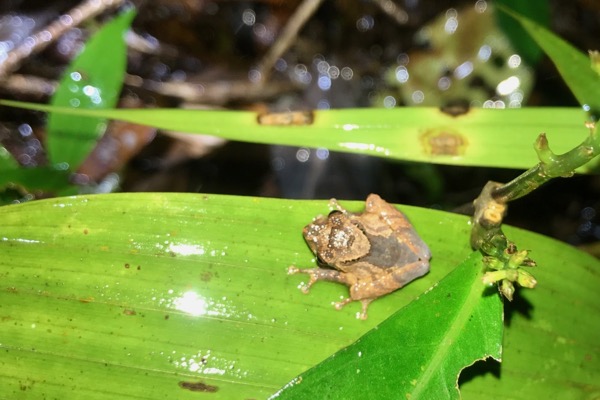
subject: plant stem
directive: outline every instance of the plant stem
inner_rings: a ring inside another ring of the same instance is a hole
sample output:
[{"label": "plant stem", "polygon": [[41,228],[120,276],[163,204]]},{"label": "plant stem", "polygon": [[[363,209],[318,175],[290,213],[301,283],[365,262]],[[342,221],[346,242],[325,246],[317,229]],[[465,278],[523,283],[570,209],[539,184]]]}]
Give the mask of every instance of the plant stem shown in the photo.
[{"label": "plant stem", "polygon": [[47,47],[68,30],[80,25],[84,21],[97,15],[107,10],[121,5],[124,0],[105,0],[101,1],[93,0],[86,0],[66,13],[38,32],[29,36],[16,47],[8,53],[6,57],[0,64],[0,80],[5,79],[10,73],[19,68],[22,62],[32,54],[40,52]]},{"label": "plant stem", "polygon": [[498,282],[500,292],[509,300],[513,300],[514,284],[530,288],[536,287],[537,282],[533,276],[522,268],[535,266],[535,262],[528,257],[528,251],[518,251],[516,245],[508,240],[502,230],[502,221],[507,209],[507,203],[526,195],[551,179],[557,177],[570,177],[575,173],[575,169],[587,163],[600,153],[600,145],[594,124],[589,124],[590,134],[580,145],[562,155],[556,155],[551,151],[545,134],[540,134],[535,142],[534,147],[540,161],[539,163],[507,184],[502,184],[495,182],[488,182],[474,202],[475,211],[472,219],[473,225],[471,233],[471,246],[484,254],[484,262],[487,271],[484,277],[484,282],[489,284]]},{"label": "plant stem", "polygon": [[573,175],[576,169],[590,161],[600,153],[600,145],[597,133],[594,125],[590,125],[590,135],[578,146],[564,154],[560,155],[556,155],[550,150],[547,139],[545,134],[540,134],[535,143],[534,147],[541,162],[510,182],[499,187],[492,191],[491,195],[495,201],[502,203],[506,203],[524,196],[536,189],[543,184],[556,177],[569,177]]}]

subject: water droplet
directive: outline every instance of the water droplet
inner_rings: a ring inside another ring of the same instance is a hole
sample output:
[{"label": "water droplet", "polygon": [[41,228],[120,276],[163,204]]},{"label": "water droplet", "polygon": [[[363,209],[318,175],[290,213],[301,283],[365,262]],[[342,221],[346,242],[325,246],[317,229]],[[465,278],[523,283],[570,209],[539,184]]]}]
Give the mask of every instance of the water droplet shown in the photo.
[{"label": "water droplet", "polygon": [[245,9],[242,13],[242,21],[245,25],[249,26],[253,26],[255,24],[256,20],[256,15],[253,9]]},{"label": "water droplet", "polygon": [[363,32],[367,31],[373,28],[374,26],[374,18],[370,15],[364,15],[357,20],[356,25],[358,31]]},{"label": "water droplet", "polygon": [[64,14],[59,17],[59,19],[60,23],[66,26],[69,26],[73,24],[73,20],[71,16],[67,14]]}]

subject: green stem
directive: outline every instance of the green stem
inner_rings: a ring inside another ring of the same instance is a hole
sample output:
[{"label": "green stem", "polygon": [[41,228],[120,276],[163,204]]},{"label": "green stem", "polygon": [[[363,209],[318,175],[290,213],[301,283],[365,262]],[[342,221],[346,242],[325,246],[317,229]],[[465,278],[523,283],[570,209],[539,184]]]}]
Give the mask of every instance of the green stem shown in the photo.
[{"label": "green stem", "polygon": [[547,139],[545,134],[541,134],[536,141],[534,147],[541,162],[508,183],[497,188],[491,193],[494,200],[501,203],[506,203],[524,196],[536,189],[543,184],[556,177],[569,177],[573,175],[575,170],[590,161],[600,153],[600,144],[596,129],[592,126],[590,129],[590,135],[578,146],[564,154],[560,155],[556,155],[550,150]]},{"label": "green stem", "polygon": [[526,195],[551,179],[557,177],[571,177],[574,173],[575,169],[587,163],[600,153],[600,145],[596,131],[595,126],[590,125],[590,135],[578,146],[562,155],[556,155],[551,151],[545,134],[541,134],[536,141],[534,146],[540,162],[510,182],[504,185],[496,182],[488,182],[474,202],[475,211],[472,219],[473,225],[471,233],[471,246],[485,254],[484,261],[487,271],[484,277],[484,282],[490,284],[498,281],[500,291],[508,300],[512,300],[515,289],[514,283],[530,288],[536,287],[537,282],[533,276],[522,268],[535,266],[535,262],[528,257],[528,251],[517,251],[516,245],[508,240],[502,230],[502,221],[507,209],[507,203]]}]

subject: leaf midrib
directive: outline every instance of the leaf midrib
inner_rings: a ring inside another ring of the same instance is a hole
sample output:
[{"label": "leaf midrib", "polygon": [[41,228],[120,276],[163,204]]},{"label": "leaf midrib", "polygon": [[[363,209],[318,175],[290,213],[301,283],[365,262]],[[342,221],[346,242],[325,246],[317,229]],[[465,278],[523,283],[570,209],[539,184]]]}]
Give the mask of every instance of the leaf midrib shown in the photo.
[{"label": "leaf midrib", "polygon": [[[449,325],[444,334],[440,335],[447,344],[439,346],[443,350],[434,352],[434,356],[430,360],[420,379],[418,379],[414,389],[411,393],[411,398],[419,399],[424,391],[431,387],[431,380],[434,375],[439,369],[443,363],[443,361],[448,359],[448,354],[450,353],[452,345],[456,343],[456,339],[460,336],[460,333],[465,326],[469,318],[477,306],[477,297],[481,296],[482,292],[481,284],[478,281],[479,273],[473,274],[473,278],[469,284],[470,289],[463,303],[460,307],[460,311]],[[459,387],[455,386],[457,392]]]}]

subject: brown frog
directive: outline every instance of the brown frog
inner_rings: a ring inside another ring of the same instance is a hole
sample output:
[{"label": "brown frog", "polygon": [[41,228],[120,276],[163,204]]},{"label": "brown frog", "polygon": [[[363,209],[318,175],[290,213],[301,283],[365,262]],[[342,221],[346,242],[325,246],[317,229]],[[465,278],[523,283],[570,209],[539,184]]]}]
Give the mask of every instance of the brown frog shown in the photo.
[{"label": "brown frog", "polygon": [[302,230],[304,237],[310,248],[318,258],[319,265],[331,268],[321,268],[299,269],[293,266],[288,269],[288,274],[305,273],[310,275],[310,280],[303,290],[307,294],[310,287],[318,280],[335,281],[349,286],[350,297],[335,304],[336,309],[340,309],[345,305],[353,301],[361,301],[363,307],[359,317],[366,320],[368,304],[377,298],[400,288],[429,271],[430,250],[418,235],[404,214],[375,194],[370,194],[367,199],[365,212],[359,213],[351,213],[344,209],[335,199],[331,199],[330,206],[337,208],[326,217],[319,216]]}]

